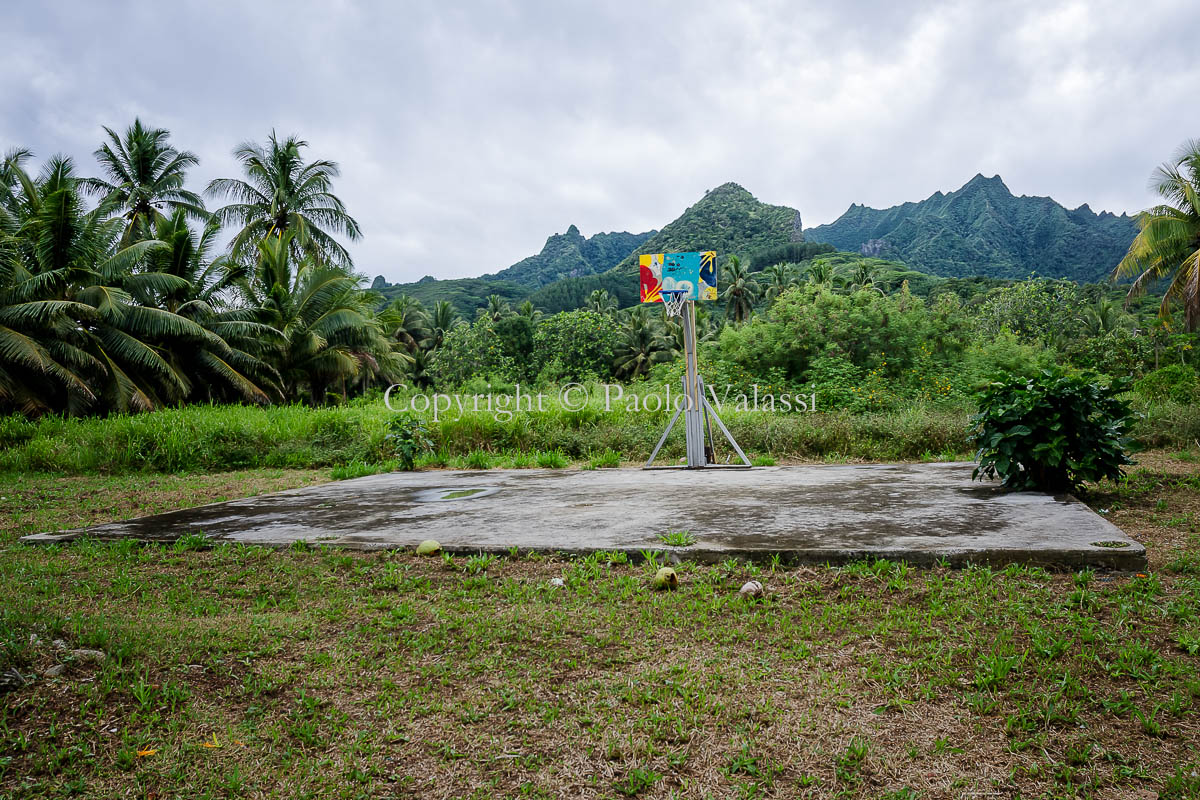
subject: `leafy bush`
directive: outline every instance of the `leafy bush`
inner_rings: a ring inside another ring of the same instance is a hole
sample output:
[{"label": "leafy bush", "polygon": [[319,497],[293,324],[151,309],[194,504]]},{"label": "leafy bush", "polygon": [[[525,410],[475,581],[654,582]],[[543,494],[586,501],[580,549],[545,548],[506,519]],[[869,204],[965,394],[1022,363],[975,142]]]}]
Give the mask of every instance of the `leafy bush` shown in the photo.
[{"label": "leafy bush", "polygon": [[1080,318],[1083,301],[1078,286],[1070,281],[1045,279],[1031,279],[993,290],[978,311],[977,324],[986,337],[994,336],[1005,330],[1011,331],[1023,341],[1049,345],[1056,337],[1078,336],[1083,324]]},{"label": "leafy bush", "polygon": [[[889,395],[904,390],[919,394],[922,377],[955,368],[968,341],[967,319],[954,302],[941,302],[931,307],[906,291],[887,296],[869,290],[840,295],[820,286],[804,285],[785,291],[765,314],[740,327],[725,327],[715,348],[722,359],[741,365],[756,375],[776,368],[781,376],[797,385],[826,384],[830,393],[847,404],[853,401],[850,391],[857,381],[872,373],[880,385],[887,384]],[[863,406],[875,409],[879,404],[867,403]],[[871,389],[860,386],[860,394]]]},{"label": "leafy bush", "polygon": [[1015,376],[989,384],[979,395],[979,413],[971,417],[971,437],[979,447],[973,478],[1001,476],[1004,486],[1019,490],[1070,491],[1085,481],[1120,477],[1122,465],[1128,464],[1126,430],[1133,416],[1128,404],[1116,396],[1125,387],[1118,383],[1106,387],[1086,377],[1052,368],[1028,379]]},{"label": "leafy bush", "polygon": [[444,388],[458,386],[478,376],[495,376],[510,379],[518,377],[519,367],[505,351],[505,342],[496,331],[494,322],[489,317],[483,317],[469,325],[459,325],[447,333],[443,344],[433,355],[429,369],[439,387]]},{"label": "leafy bush", "polygon": [[[612,318],[593,311],[580,310],[560,313],[544,318],[538,325],[533,337],[533,359],[539,373],[569,381],[580,381],[592,376],[606,377],[610,375],[615,346],[619,336],[619,324]],[[553,364],[553,369],[546,369]]]},{"label": "leafy bush", "polygon": [[417,458],[433,451],[433,443],[423,420],[412,413],[404,413],[391,419],[388,424],[389,432],[385,438],[399,462],[400,468],[404,470],[413,470]]}]

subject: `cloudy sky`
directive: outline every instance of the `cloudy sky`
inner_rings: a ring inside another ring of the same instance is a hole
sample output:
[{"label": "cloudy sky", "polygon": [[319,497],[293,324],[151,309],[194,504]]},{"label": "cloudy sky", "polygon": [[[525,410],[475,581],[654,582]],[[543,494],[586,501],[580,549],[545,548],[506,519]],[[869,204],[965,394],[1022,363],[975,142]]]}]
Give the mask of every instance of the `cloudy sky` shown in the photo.
[{"label": "cloudy sky", "polygon": [[6,0],[0,34],[0,151],[22,144],[41,156],[64,151],[90,172],[103,125],[122,129],[135,118],[172,130],[174,142],[202,158],[192,184],[237,172],[230,150],[242,140],[263,140],[272,128],[310,141],[309,156],[336,159],[344,173],[335,188],[366,233],[352,251],[359,271],[396,281],[480,275],[539,251],[547,235],[577,224],[584,233],[659,228],[717,184],[735,180],[765,201],[800,208],[806,227],[835,219],[853,202],[882,207],[957,188],[976,173],[1000,174],[1015,194],[1049,195],[1068,206],[1133,212],[1149,205],[1148,174],[1187,138],[1200,136],[1200,64],[1192,38],[1200,26],[1200,5],[1193,0],[977,2],[756,2],[680,0],[673,2],[303,2],[299,0],[114,3]]}]

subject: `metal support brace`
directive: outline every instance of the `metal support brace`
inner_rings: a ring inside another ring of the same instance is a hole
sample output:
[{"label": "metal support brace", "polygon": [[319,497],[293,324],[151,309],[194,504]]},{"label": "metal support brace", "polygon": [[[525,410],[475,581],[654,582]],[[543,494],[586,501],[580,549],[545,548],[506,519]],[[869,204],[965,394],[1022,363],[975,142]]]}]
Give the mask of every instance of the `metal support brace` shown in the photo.
[{"label": "metal support brace", "polygon": [[[684,303],[682,319],[685,349],[685,373],[682,378],[683,396],[665,431],[644,466],[645,469],[697,468],[746,468],[752,465],[732,436],[706,397],[703,379],[698,375],[694,302],[689,300]],[[686,467],[670,465],[655,467],[653,463],[682,412],[684,416],[687,462]],[[722,465],[708,462],[707,453],[716,451],[709,420],[710,414],[743,463]]]}]

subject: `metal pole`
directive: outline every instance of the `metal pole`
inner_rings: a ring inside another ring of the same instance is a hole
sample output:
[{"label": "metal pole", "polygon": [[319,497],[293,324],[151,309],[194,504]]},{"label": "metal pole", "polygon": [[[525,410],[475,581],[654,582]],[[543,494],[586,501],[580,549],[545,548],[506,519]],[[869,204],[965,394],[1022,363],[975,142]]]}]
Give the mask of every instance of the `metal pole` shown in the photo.
[{"label": "metal pole", "polygon": [[688,299],[684,304],[682,321],[684,332],[686,370],[685,427],[687,451],[687,464],[689,468],[703,468],[706,464],[704,445],[703,399],[700,394],[698,376],[694,301]]}]

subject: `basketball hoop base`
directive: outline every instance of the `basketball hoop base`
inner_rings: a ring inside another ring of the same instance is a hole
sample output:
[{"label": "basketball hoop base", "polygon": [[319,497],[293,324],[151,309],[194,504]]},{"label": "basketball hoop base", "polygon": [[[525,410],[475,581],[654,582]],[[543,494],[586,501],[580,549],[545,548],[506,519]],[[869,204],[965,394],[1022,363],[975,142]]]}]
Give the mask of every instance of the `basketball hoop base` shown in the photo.
[{"label": "basketball hoop base", "polygon": [[[685,345],[686,373],[682,376],[683,394],[680,403],[645,465],[645,469],[744,469],[753,466],[706,397],[704,380],[698,374],[697,365],[694,302],[680,299]],[[654,461],[681,415],[684,415],[687,458],[687,465],[654,465]],[[742,463],[738,464],[715,464],[715,443],[712,427],[713,420]],[[673,301],[686,296],[685,292],[671,291]],[[663,292],[663,303],[667,302],[668,292]]]}]

